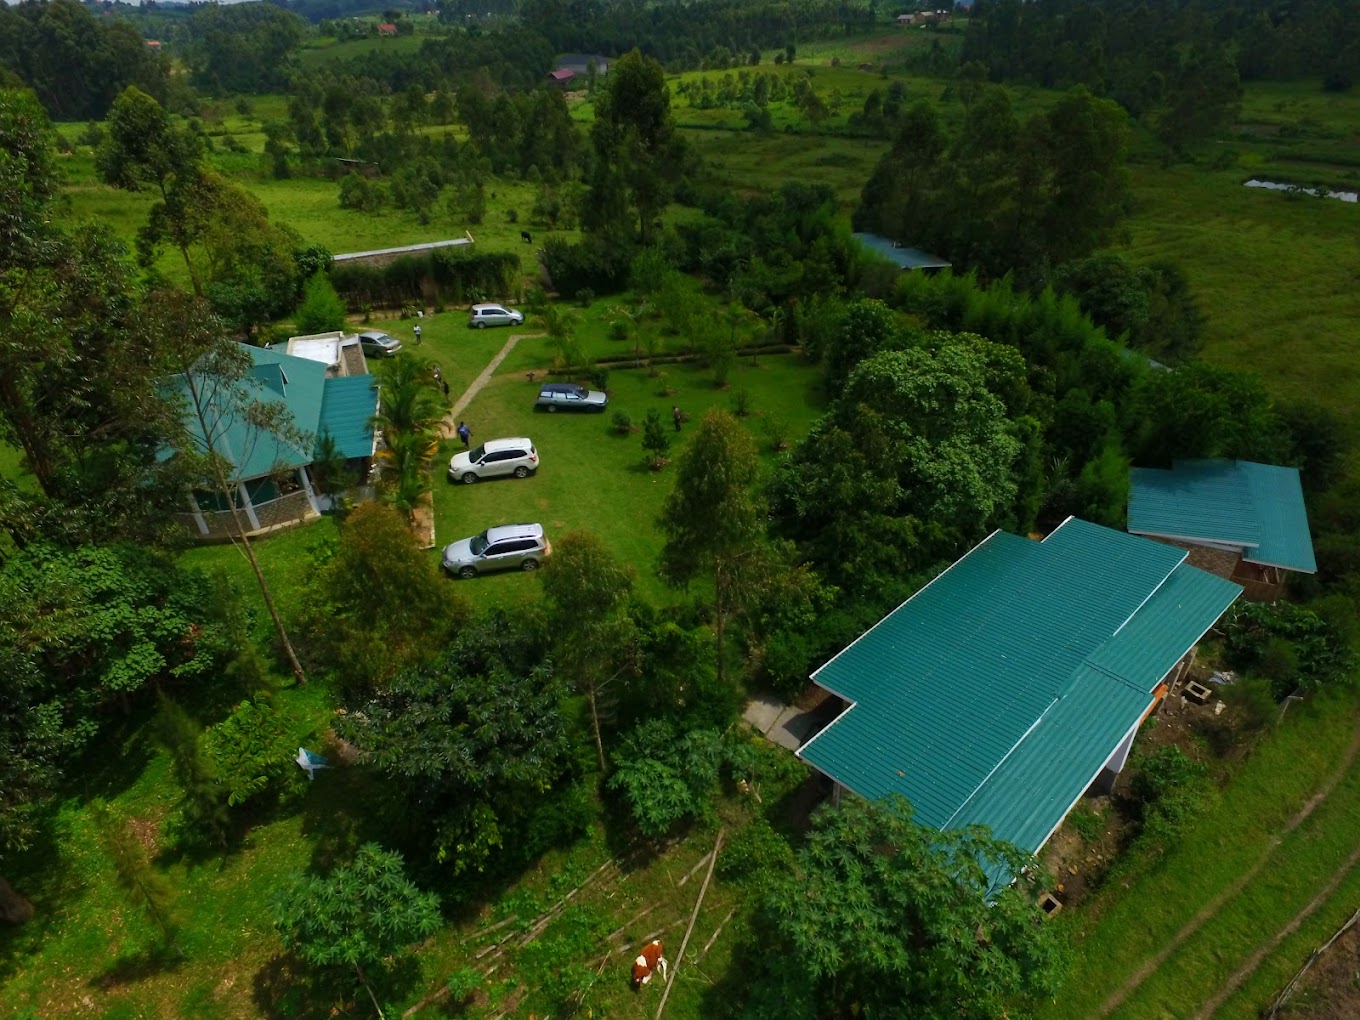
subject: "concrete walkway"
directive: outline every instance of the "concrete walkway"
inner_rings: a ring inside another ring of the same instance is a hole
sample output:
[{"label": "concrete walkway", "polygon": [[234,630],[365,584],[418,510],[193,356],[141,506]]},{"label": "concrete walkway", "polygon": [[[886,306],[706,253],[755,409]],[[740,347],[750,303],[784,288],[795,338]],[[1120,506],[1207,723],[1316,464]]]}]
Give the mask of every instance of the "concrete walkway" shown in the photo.
[{"label": "concrete walkway", "polygon": [[446,439],[454,437],[458,418],[479,392],[490,380],[496,370],[522,338],[541,337],[543,333],[535,334],[514,334],[509,337],[506,343],[455,402],[440,426],[441,436]]},{"label": "concrete walkway", "polygon": [[749,702],[743,712],[743,720],[767,738],[779,746],[795,751],[828,724],[835,715],[828,702],[823,702],[809,711],[784,704],[769,696],[761,696]]}]

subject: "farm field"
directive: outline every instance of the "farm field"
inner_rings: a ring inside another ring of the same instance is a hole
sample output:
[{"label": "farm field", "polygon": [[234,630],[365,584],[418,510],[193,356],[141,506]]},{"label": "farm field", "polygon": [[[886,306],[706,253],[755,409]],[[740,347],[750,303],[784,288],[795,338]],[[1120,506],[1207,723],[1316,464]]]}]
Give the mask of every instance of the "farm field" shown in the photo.
[{"label": "farm field", "polygon": [[1204,314],[1205,358],[1213,363],[1260,372],[1275,393],[1289,399],[1308,398],[1324,404],[1343,418],[1353,431],[1360,429],[1360,372],[1355,325],[1360,315],[1360,206],[1329,199],[1290,196],[1241,186],[1245,176],[1239,171],[1208,172],[1198,168],[1160,169],[1144,166],[1135,168],[1136,207],[1129,224],[1128,254],[1140,261],[1169,260],[1184,268]]}]

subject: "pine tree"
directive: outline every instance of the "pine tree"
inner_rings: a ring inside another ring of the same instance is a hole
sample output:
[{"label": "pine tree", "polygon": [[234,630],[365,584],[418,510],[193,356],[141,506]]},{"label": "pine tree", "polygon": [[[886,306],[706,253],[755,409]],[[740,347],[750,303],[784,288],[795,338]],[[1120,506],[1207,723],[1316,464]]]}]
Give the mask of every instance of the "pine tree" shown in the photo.
[{"label": "pine tree", "polygon": [[344,325],[345,307],[325,272],[317,272],[306,282],[303,300],[297,311],[297,328],[301,334],[313,334],[342,329]]},{"label": "pine tree", "polygon": [[647,455],[646,461],[653,470],[659,470],[666,464],[666,457],[671,441],[670,435],[666,432],[659,412],[655,409],[650,409],[644,421],[642,446]]},{"label": "pine tree", "polygon": [[173,774],[184,792],[184,817],[196,834],[209,839],[219,846],[226,847],[230,820],[226,800],[226,793],[216,776],[202,746],[202,729],[197,721],[171,699],[161,694],[156,730],[156,739],[171,757]]}]

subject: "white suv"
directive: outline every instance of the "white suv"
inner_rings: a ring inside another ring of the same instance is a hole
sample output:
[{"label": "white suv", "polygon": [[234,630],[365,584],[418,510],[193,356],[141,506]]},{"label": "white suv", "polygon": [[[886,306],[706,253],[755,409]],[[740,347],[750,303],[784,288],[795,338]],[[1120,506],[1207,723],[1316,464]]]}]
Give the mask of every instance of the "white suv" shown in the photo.
[{"label": "white suv", "polygon": [[448,469],[449,481],[470,484],[484,478],[512,476],[523,479],[536,471],[539,465],[539,458],[533,443],[527,438],[504,438],[490,440],[469,451],[459,452],[452,457]]},{"label": "white suv", "polygon": [[524,317],[523,313],[497,304],[482,303],[473,305],[470,312],[469,328],[485,328],[489,326],[500,326],[519,325],[523,323]]},{"label": "white suv", "polygon": [[486,572],[516,568],[527,572],[537,569],[552,551],[541,524],[508,524],[489,528],[475,536],[452,543],[443,550],[442,564],[444,571],[467,580]]}]

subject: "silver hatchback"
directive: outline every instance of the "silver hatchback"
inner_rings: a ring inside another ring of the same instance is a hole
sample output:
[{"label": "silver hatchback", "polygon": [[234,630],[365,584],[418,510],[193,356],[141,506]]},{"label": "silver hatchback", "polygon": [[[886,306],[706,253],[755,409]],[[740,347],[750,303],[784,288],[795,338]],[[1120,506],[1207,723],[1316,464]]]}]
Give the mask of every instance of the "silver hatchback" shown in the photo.
[{"label": "silver hatchback", "polygon": [[527,438],[505,438],[489,440],[474,449],[457,453],[450,460],[448,475],[450,481],[470,484],[485,478],[514,476],[523,479],[537,471],[539,464],[539,457],[533,443]]},{"label": "silver hatchback", "polygon": [[449,544],[443,551],[442,565],[445,572],[467,579],[492,571],[518,569],[528,572],[537,569],[553,551],[541,525],[535,523],[506,525],[489,528],[478,535]]}]

